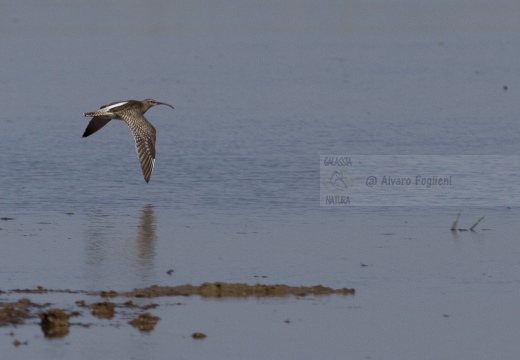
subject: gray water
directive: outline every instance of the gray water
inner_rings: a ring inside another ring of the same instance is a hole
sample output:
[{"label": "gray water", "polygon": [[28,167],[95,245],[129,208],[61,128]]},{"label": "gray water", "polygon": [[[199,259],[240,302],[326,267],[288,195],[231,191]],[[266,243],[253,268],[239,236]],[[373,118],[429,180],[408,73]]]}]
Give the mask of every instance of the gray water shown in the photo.
[{"label": "gray water", "polygon": [[[448,4],[439,1],[313,2],[120,2],[16,3],[0,5],[0,81],[2,85],[0,125],[0,216],[15,219],[0,222],[0,290],[41,286],[51,289],[127,291],[138,287],[219,281],[356,288],[356,296],[241,300],[165,299],[154,313],[162,319],[152,333],[142,334],[121,320],[121,327],[72,328],[66,339],[46,340],[36,323],[15,328],[16,338],[29,344],[15,348],[9,327],[0,329],[3,358],[31,357],[93,359],[161,358],[398,359],[510,359],[518,357],[519,229],[517,204],[463,207],[400,206],[320,207],[320,154],[391,155],[520,155],[518,136],[518,105],[520,77],[519,4],[513,1],[475,2],[456,1]],[[130,132],[122,122],[114,121],[90,138],[80,138],[89,120],[81,115],[113,101],[151,98],[176,106],[153,108],[145,115],[157,129],[157,158],[150,184],[144,183]],[[460,227],[469,228],[481,215],[486,217],[475,232],[452,232],[448,229],[461,209]],[[43,299],[59,306],[77,300],[73,295],[49,295]],[[502,186],[515,189],[516,177],[505,177]],[[190,338],[195,330],[209,335],[201,342]],[[2,301],[20,298],[13,294],[2,294]]]}]

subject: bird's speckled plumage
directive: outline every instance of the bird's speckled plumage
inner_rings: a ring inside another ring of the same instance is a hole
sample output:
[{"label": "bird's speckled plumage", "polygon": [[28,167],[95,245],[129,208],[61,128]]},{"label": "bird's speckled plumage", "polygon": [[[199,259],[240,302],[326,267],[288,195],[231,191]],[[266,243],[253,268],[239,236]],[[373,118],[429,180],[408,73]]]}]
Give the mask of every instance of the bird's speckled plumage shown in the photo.
[{"label": "bird's speckled plumage", "polygon": [[165,105],[173,108],[173,106],[150,99],[146,99],[142,101],[131,100],[115,102],[107,105],[102,106],[99,110],[92,112],[84,113],[84,116],[92,118],[84,132],[83,137],[87,137],[99,130],[113,119],[122,120],[128,125],[134,137],[136,144],[136,148],[145,181],[149,182],[154,167],[155,159],[155,154],[156,132],[154,126],[149,123],[144,116],[147,110],[156,105]]}]

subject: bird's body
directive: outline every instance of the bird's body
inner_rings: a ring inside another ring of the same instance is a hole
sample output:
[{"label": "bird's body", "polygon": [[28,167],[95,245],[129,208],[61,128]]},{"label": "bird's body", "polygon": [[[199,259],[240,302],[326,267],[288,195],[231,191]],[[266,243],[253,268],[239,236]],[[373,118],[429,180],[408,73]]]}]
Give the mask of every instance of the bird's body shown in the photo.
[{"label": "bird's body", "polygon": [[102,106],[99,110],[92,112],[84,113],[84,116],[92,118],[84,132],[83,137],[87,137],[96,132],[106,125],[111,120],[123,120],[129,127],[134,137],[136,144],[136,148],[145,181],[149,182],[154,167],[155,157],[156,129],[145,119],[144,114],[150,108],[157,105],[165,105],[173,108],[173,106],[150,99],[146,99],[142,101],[131,100],[115,102],[107,105]]}]

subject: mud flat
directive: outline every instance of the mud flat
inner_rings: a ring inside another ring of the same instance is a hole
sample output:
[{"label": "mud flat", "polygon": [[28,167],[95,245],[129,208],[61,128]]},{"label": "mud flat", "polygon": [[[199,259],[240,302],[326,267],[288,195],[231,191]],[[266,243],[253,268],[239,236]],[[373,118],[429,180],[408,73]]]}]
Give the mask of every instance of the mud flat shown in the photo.
[{"label": "mud flat", "polygon": [[[126,323],[142,332],[151,332],[161,319],[148,312],[161,305],[156,304],[138,305],[132,301],[132,298],[184,297],[197,296],[204,298],[248,298],[283,297],[292,296],[297,298],[309,296],[348,295],[355,295],[355,289],[344,288],[336,289],[319,285],[309,287],[301,286],[290,286],[281,284],[271,285],[258,284],[254,285],[235,283],[214,282],[216,283],[204,283],[199,286],[188,284],[176,286],[163,286],[153,285],[148,287],[125,292],[105,291],[94,292],[77,290],[48,289],[43,287],[38,287],[34,289],[13,289],[0,294],[10,297],[17,294],[26,294],[32,297],[42,294],[80,294],[85,298],[66,305],[61,309],[56,308],[53,303],[39,303],[33,299],[22,298],[16,301],[6,302],[0,302],[0,327],[17,326],[33,324],[38,319],[44,335],[49,338],[60,338],[65,337],[73,326],[91,327],[90,323],[82,319],[86,311],[96,318],[114,322],[115,327],[119,316],[132,319]],[[206,336],[194,334],[193,339],[201,339]],[[88,301],[94,297],[104,299],[104,301]]]},{"label": "mud flat", "polygon": [[160,286],[154,285],[150,287],[142,289],[137,289],[129,292],[121,293],[103,293],[102,296],[146,297],[149,298],[168,296],[188,296],[197,295],[206,298],[231,298],[235,297],[239,298],[246,297],[278,297],[289,296],[326,295],[337,294],[346,295],[355,295],[355,290],[346,288],[338,289],[334,289],[320,285],[309,287],[297,287],[285,285],[261,285],[263,284],[250,285],[238,283],[227,283],[217,282],[215,283],[204,283],[199,286],[188,285],[174,286]]}]

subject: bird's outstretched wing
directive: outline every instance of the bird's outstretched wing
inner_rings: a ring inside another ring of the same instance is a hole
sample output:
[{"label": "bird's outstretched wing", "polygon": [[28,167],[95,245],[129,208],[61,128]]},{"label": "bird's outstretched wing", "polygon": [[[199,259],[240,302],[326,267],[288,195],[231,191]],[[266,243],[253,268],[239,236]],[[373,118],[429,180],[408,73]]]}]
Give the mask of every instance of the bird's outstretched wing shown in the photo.
[{"label": "bird's outstretched wing", "polygon": [[84,138],[96,132],[106,125],[111,119],[109,118],[98,116],[96,116],[92,118],[84,132],[82,136]]},{"label": "bird's outstretched wing", "polygon": [[120,115],[130,128],[135,140],[138,157],[140,162],[143,175],[146,182],[149,182],[154,167],[155,159],[156,130],[138,111],[126,112]]}]

